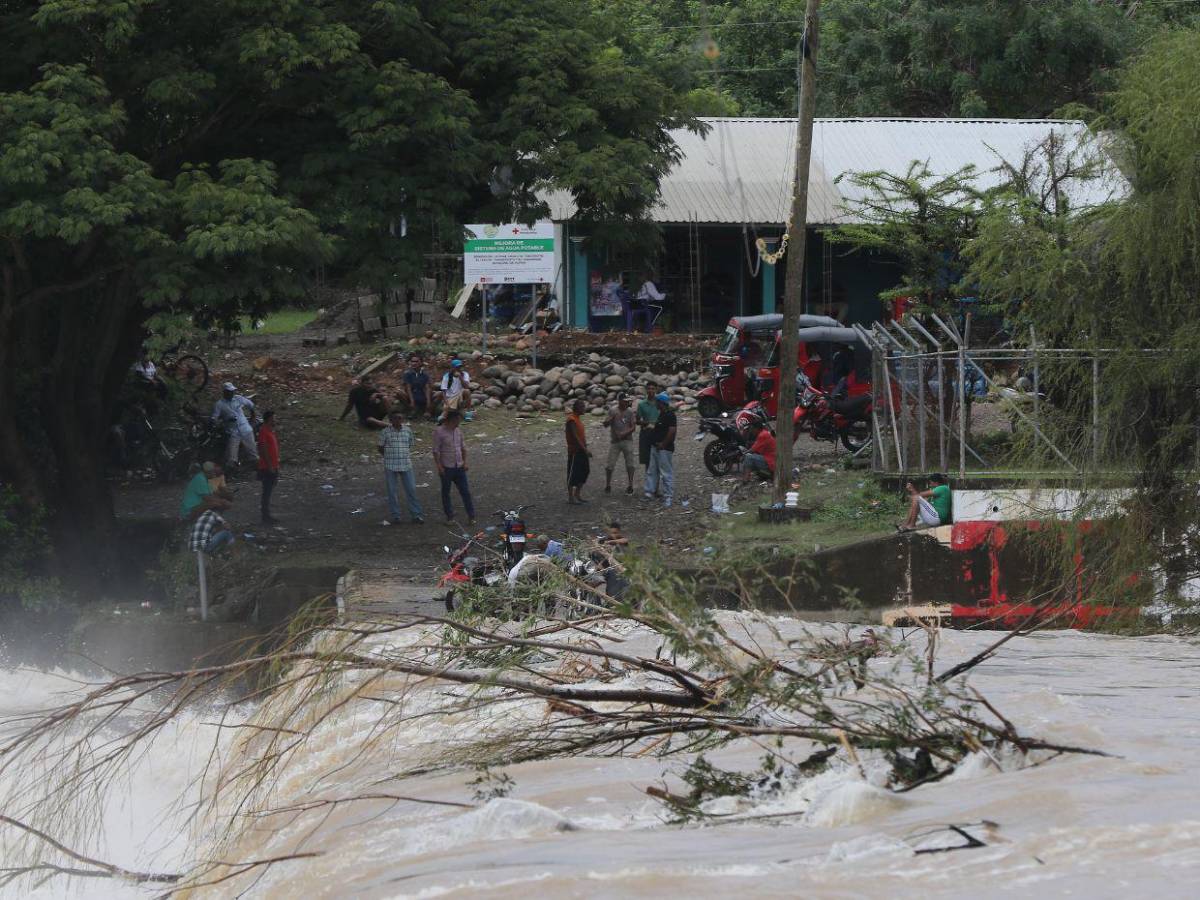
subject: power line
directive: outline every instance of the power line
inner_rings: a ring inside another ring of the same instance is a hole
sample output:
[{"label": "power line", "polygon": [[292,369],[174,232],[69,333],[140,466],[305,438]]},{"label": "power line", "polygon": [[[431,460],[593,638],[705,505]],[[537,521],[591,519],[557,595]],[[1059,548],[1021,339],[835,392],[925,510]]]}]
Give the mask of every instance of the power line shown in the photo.
[{"label": "power line", "polygon": [[669,26],[665,25],[647,25],[635,26],[636,30],[653,30],[657,31],[694,29],[699,30],[713,30],[721,28],[751,27],[764,26],[791,25],[802,25],[804,20],[776,20],[772,21],[741,22],[719,23],[710,25],[697,23],[693,24]]}]

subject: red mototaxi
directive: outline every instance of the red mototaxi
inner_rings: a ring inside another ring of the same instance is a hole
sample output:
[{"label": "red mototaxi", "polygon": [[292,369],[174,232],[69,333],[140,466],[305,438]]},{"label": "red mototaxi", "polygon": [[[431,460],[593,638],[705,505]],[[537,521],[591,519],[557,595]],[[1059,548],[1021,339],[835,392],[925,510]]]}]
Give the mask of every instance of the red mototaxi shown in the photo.
[{"label": "red mototaxi", "polygon": [[[711,361],[713,383],[698,393],[698,409],[702,417],[715,418],[723,412],[740,408],[757,397],[747,380],[747,371],[769,372],[774,368],[776,381],[779,340],[784,317],[780,313],[754,316],[736,316],[731,318]],[[798,352],[798,364],[804,371],[815,370],[814,383],[820,384],[823,360],[810,356],[808,347],[801,342]],[[817,327],[840,327],[836,320],[826,316],[802,315],[798,326],[802,329]]]}]

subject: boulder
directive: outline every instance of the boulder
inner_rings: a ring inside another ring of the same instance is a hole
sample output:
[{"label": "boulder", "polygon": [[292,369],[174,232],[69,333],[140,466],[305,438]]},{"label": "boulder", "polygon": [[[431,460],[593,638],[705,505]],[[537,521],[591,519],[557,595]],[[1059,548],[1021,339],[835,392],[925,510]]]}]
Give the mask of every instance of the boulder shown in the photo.
[{"label": "boulder", "polygon": [[543,378],[539,385],[539,394],[544,395],[548,395],[558,386],[558,382],[556,380],[546,377],[548,378]]},{"label": "boulder", "polygon": [[604,357],[598,353],[592,352],[587,357],[590,362],[595,363],[600,363],[604,361]]},{"label": "boulder", "polygon": [[484,402],[484,406],[489,409],[498,409],[503,405],[501,400],[494,397],[491,397]]},{"label": "boulder", "polygon": [[532,398],[538,395],[539,385],[533,384],[534,385],[529,385],[522,388],[521,393],[525,398]]},{"label": "boulder", "polygon": [[555,397],[550,399],[548,405],[550,410],[557,411],[561,411],[565,405],[565,401],[560,397]]},{"label": "boulder", "polygon": [[509,391],[514,392],[519,392],[524,386],[523,379],[518,375],[509,375],[506,379],[506,385]]},{"label": "boulder", "polygon": [[544,377],[549,380],[558,381],[563,373],[563,367],[554,367],[544,373]]},{"label": "boulder", "polygon": [[505,368],[496,364],[485,369],[481,373],[481,377],[488,378],[495,378],[500,377],[506,373]]},{"label": "boulder", "polygon": [[590,383],[590,375],[580,372],[575,374],[570,383],[572,388],[579,388]]},{"label": "boulder", "polygon": [[620,375],[613,374],[606,377],[604,381],[606,385],[612,387],[623,386],[625,383],[625,378]]},{"label": "boulder", "polygon": [[490,386],[484,389],[484,393],[491,398],[503,398],[506,393],[506,388],[495,386]]}]

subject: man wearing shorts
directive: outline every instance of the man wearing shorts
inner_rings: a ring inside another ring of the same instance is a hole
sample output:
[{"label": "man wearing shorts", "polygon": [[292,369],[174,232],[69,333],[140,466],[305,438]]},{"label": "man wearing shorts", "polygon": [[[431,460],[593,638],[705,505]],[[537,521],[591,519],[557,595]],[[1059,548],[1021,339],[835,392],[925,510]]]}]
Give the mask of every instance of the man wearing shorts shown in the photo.
[{"label": "man wearing shorts", "polygon": [[470,378],[461,359],[453,358],[450,364],[450,368],[444,375],[440,383],[440,388],[442,392],[444,410],[459,410],[465,412],[471,407]]},{"label": "man wearing shorts", "polygon": [[935,474],[928,478],[932,487],[928,490],[919,493],[911,483],[905,485],[910,497],[909,516],[905,523],[897,526],[898,530],[909,531],[922,527],[935,527],[952,523],[952,494],[945,475]]},{"label": "man wearing shorts", "polygon": [[635,429],[635,415],[628,397],[623,393],[618,396],[617,408],[611,411],[602,424],[610,428],[610,446],[606,464],[606,480],[605,493],[611,493],[611,484],[614,471],[618,459],[624,458],[628,481],[626,493],[632,495],[635,469],[633,450],[633,436]]}]

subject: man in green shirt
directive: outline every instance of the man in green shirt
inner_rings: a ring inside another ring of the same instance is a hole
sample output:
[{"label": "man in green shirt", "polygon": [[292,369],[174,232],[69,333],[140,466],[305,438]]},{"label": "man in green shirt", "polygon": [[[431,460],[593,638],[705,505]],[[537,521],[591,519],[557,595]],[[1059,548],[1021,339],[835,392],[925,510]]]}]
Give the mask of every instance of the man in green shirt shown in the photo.
[{"label": "man in green shirt", "polygon": [[644,468],[648,468],[650,462],[651,438],[651,432],[659,417],[660,411],[655,399],[658,390],[653,384],[646,384],[646,396],[638,403],[636,410],[636,423],[639,429],[639,462]]},{"label": "man in green shirt", "polygon": [[[204,469],[198,469],[185,487],[180,510],[180,518],[184,520],[191,520],[208,509],[221,510],[229,508],[230,504],[228,500],[214,492],[209,482],[209,478]],[[218,478],[223,473],[220,466],[214,464],[212,470]]]},{"label": "man in green shirt", "polygon": [[952,523],[952,497],[951,490],[944,475],[934,474],[929,477],[931,489],[919,493],[911,483],[905,485],[910,497],[910,506],[908,518],[904,524],[897,526],[899,531],[909,531],[921,527],[935,527]]}]

